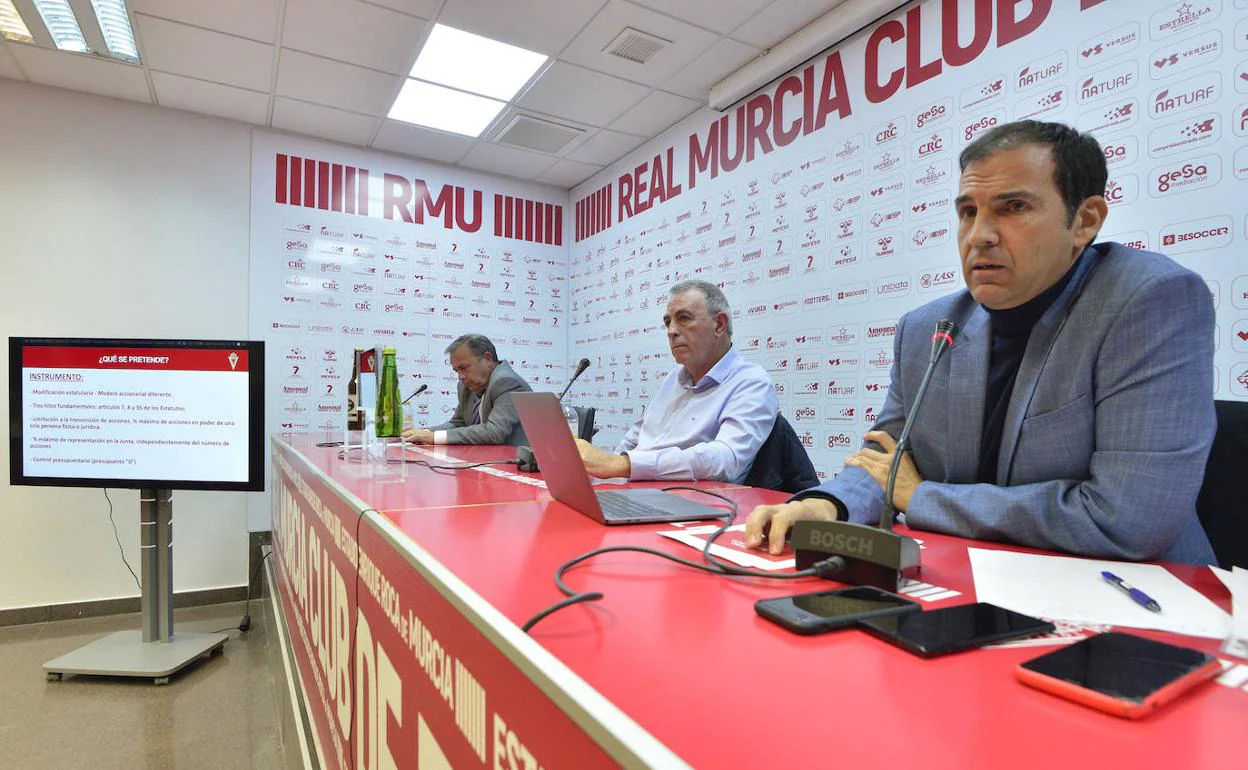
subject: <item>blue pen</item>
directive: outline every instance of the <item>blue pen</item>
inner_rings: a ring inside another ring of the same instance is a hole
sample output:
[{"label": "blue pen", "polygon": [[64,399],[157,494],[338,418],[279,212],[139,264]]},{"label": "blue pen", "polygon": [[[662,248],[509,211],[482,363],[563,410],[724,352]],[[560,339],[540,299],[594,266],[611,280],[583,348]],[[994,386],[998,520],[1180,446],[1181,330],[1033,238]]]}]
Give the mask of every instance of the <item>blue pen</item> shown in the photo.
[{"label": "blue pen", "polygon": [[1108,571],[1103,571],[1102,576],[1104,580],[1120,590],[1139,605],[1149,610],[1157,613],[1161,612],[1161,607],[1157,602],[1142,591],[1132,586],[1116,575]]}]

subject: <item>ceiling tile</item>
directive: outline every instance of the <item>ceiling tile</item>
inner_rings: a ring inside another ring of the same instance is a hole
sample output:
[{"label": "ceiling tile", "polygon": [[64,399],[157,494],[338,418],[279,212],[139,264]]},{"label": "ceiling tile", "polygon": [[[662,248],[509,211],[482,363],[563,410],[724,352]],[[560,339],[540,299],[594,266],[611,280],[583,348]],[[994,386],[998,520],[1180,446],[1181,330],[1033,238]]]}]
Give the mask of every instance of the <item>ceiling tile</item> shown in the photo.
[{"label": "ceiling tile", "polygon": [[587,139],[573,152],[568,153],[569,159],[592,164],[607,165],[614,162],[627,153],[643,143],[643,138],[605,129],[599,131]]},{"label": "ceiling tile", "polygon": [[646,95],[649,89],[633,83],[562,62],[557,60],[524,94],[517,103],[522,107],[539,111],[556,118],[563,118],[596,126],[603,126],[608,124]]},{"label": "ceiling tile", "polygon": [[[682,69],[710,47],[718,39],[715,34],[648,9],[620,0],[612,1],[594,18],[561,55],[561,59],[637,82],[655,86]],[[673,42],[657,53],[644,65],[606,53],[602,51],[623,31],[626,26]]]},{"label": "ceiling tile", "polygon": [[138,14],[134,14],[136,33],[140,40],[144,63],[151,69],[266,92],[270,89],[274,46]]},{"label": "ceiling tile", "polygon": [[281,46],[391,73],[406,75],[415,57],[416,46],[424,33],[427,23],[416,18],[355,0],[294,0],[287,2]]},{"label": "ceiling tile", "polygon": [[564,188],[570,188],[584,181],[602,169],[601,166],[582,163],[565,159],[557,162],[549,169],[536,178],[536,181]]},{"label": "ceiling tile", "polygon": [[25,80],[25,76],[21,72],[16,62],[7,52],[8,47],[19,45],[7,43],[0,41],[0,77],[16,80]]},{"label": "ceiling tile", "polygon": [[558,56],[607,0],[531,0],[501,3],[496,0],[449,0],[437,20],[443,24],[552,56]]},{"label": "ceiling tile", "polygon": [[277,26],[279,0],[214,0],[208,3],[201,0],[129,0],[128,6],[134,15],[142,14],[184,23],[268,43],[274,43]]},{"label": "ceiling tile", "polygon": [[731,32],[770,3],[772,0],[633,0],[634,2],[701,27],[723,34]]},{"label": "ceiling tile", "polygon": [[378,119],[332,108],[280,97],[275,98],[272,127],[317,137],[324,138],[363,147],[367,145],[378,124]]},{"label": "ceiling tile", "polygon": [[454,165],[477,142],[473,138],[441,132],[393,120],[384,120],[381,129],[371,145],[375,148]]},{"label": "ceiling tile", "polygon": [[711,86],[742,67],[761,53],[760,49],[744,44],[730,38],[723,38],[704,54],[684,69],[662,84],[663,90],[675,93],[706,103]]},{"label": "ceiling tile", "polygon": [[364,0],[371,4],[388,8],[393,10],[427,19],[433,19],[437,11],[438,6],[441,0]]},{"label": "ceiling tile", "polygon": [[511,176],[531,181],[555,163],[555,159],[549,156],[499,145],[487,142],[478,142],[457,165],[478,169],[486,172]]},{"label": "ceiling tile", "polygon": [[381,117],[388,111],[403,78],[282,48],[276,88],[277,94],[315,103]]},{"label": "ceiling tile", "polygon": [[269,94],[257,92],[160,72],[152,72],[152,80],[159,106],[217,116],[260,125],[267,125]]},{"label": "ceiling tile", "polygon": [[31,82],[110,97],[148,103],[152,103],[146,77],[141,67],[114,61],[108,58],[84,54],[72,54],[30,45],[16,45],[9,48],[11,54]]},{"label": "ceiling tile", "polygon": [[696,110],[705,103],[661,91],[654,91],[613,123],[611,128],[621,131],[651,137],[655,136]]},{"label": "ceiling tile", "polygon": [[[731,34],[732,38],[761,49],[772,48],[814,20],[841,4],[842,0],[776,0],[772,4],[743,24]],[[828,41],[829,46],[838,41]]]}]

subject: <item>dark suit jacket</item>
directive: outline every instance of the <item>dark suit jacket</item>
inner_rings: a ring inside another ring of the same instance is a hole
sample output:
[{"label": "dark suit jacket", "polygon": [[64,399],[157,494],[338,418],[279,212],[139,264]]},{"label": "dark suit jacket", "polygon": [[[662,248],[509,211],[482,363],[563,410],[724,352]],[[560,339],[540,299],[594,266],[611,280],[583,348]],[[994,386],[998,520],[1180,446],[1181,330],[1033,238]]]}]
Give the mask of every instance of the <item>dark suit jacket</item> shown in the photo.
[{"label": "dark suit jacket", "polygon": [[[1214,310],[1208,287],[1200,276],[1161,255],[1104,242],[1089,248],[1068,285],[1034,327],[1018,372],[1004,423],[996,485],[976,483],[991,341],[988,313],[964,289],[904,314],[897,327],[889,393],[875,428],[898,436],[929,360],[931,332],[940,318],[955,321],[954,346],[937,366],[911,436],[912,452],[922,479],[906,513],[907,525],[978,539],[1005,540],[1036,547],[1118,559],[1211,563],[1215,557],[1196,514],[1195,503],[1214,433],[1213,372]],[[881,487],[864,471],[850,466],[818,489],[845,504],[852,521],[877,522],[884,503]]]},{"label": "dark suit jacket", "polygon": [[512,393],[518,391],[525,392],[533,390],[529,384],[504,361],[500,361],[492,373],[482,396],[479,424],[469,424],[472,418],[472,408],[476,396],[461,383],[458,387],[458,406],[447,423],[431,427],[432,431],[447,430],[447,444],[509,444],[514,446],[527,445],[527,441],[512,400]]}]

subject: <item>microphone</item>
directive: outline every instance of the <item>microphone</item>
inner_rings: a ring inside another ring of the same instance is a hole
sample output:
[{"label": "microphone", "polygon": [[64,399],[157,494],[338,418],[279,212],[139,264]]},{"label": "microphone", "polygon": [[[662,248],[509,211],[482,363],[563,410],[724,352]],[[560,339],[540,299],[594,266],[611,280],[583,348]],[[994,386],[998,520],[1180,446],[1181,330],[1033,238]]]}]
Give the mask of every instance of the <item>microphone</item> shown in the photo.
[{"label": "microphone", "polygon": [[426,383],[422,383],[416,390],[400,403],[404,404],[408,403],[411,399],[427,390],[429,385]]},{"label": "microphone", "polygon": [[939,361],[952,345],[952,334],[956,324],[946,319],[938,322],[932,338],[932,347],[928,365],[916,394],[911,410],[904,423],[890,467],[885,491],[884,508],[881,516],[880,527],[887,532],[892,530],[894,515],[893,492],[901,458],[908,447],[908,439],[932,375]]},{"label": "microphone", "polygon": [[843,521],[798,521],[793,526],[791,540],[795,553],[795,567],[800,570],[809,568],[833,555],[841,556],[845,561],[845,569],[828,578],[852,584],[869,585],[895,592],[899,586],[903,572],[920,568],[919,546],[913,539],[892,531],[894,512],[892,498],[899,461],[908,443],[909,434],[931,377],[937,364],[952,344],[953,322],[943,320],[938,323],[932,339],[932,351],[927,369],[916,393],[916,398],[899,437],[886,485],[884,510],[879,528]]},{"label": "microphone", "polygon": [[576,369],[572,377],[567,385],[559,395],[559,400],[561,401],[573,384],[586,369],[590,366],[590,360],[587,358],[582,358],[578,364]]}]

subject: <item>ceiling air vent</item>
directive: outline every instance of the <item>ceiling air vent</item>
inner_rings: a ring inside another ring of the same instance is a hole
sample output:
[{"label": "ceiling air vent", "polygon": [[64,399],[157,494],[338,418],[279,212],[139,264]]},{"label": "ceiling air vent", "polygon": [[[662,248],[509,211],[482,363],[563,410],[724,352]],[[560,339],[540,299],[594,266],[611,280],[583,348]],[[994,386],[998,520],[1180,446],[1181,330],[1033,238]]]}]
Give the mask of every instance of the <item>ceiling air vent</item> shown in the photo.
[{"label": "ceiling air vent", "polygon": [[606,53],[640,64],[644,64],[658,52],[669,46],[672,42],[627,26],[616,38],[603,49]]},{"label": "ceiling air vent", "polygon": [[583,130],[522,114],[515,114],[496,135],[495,140],[500,143],[539,151],[550,154],[556,153],[574,139],[584,134]]}]

